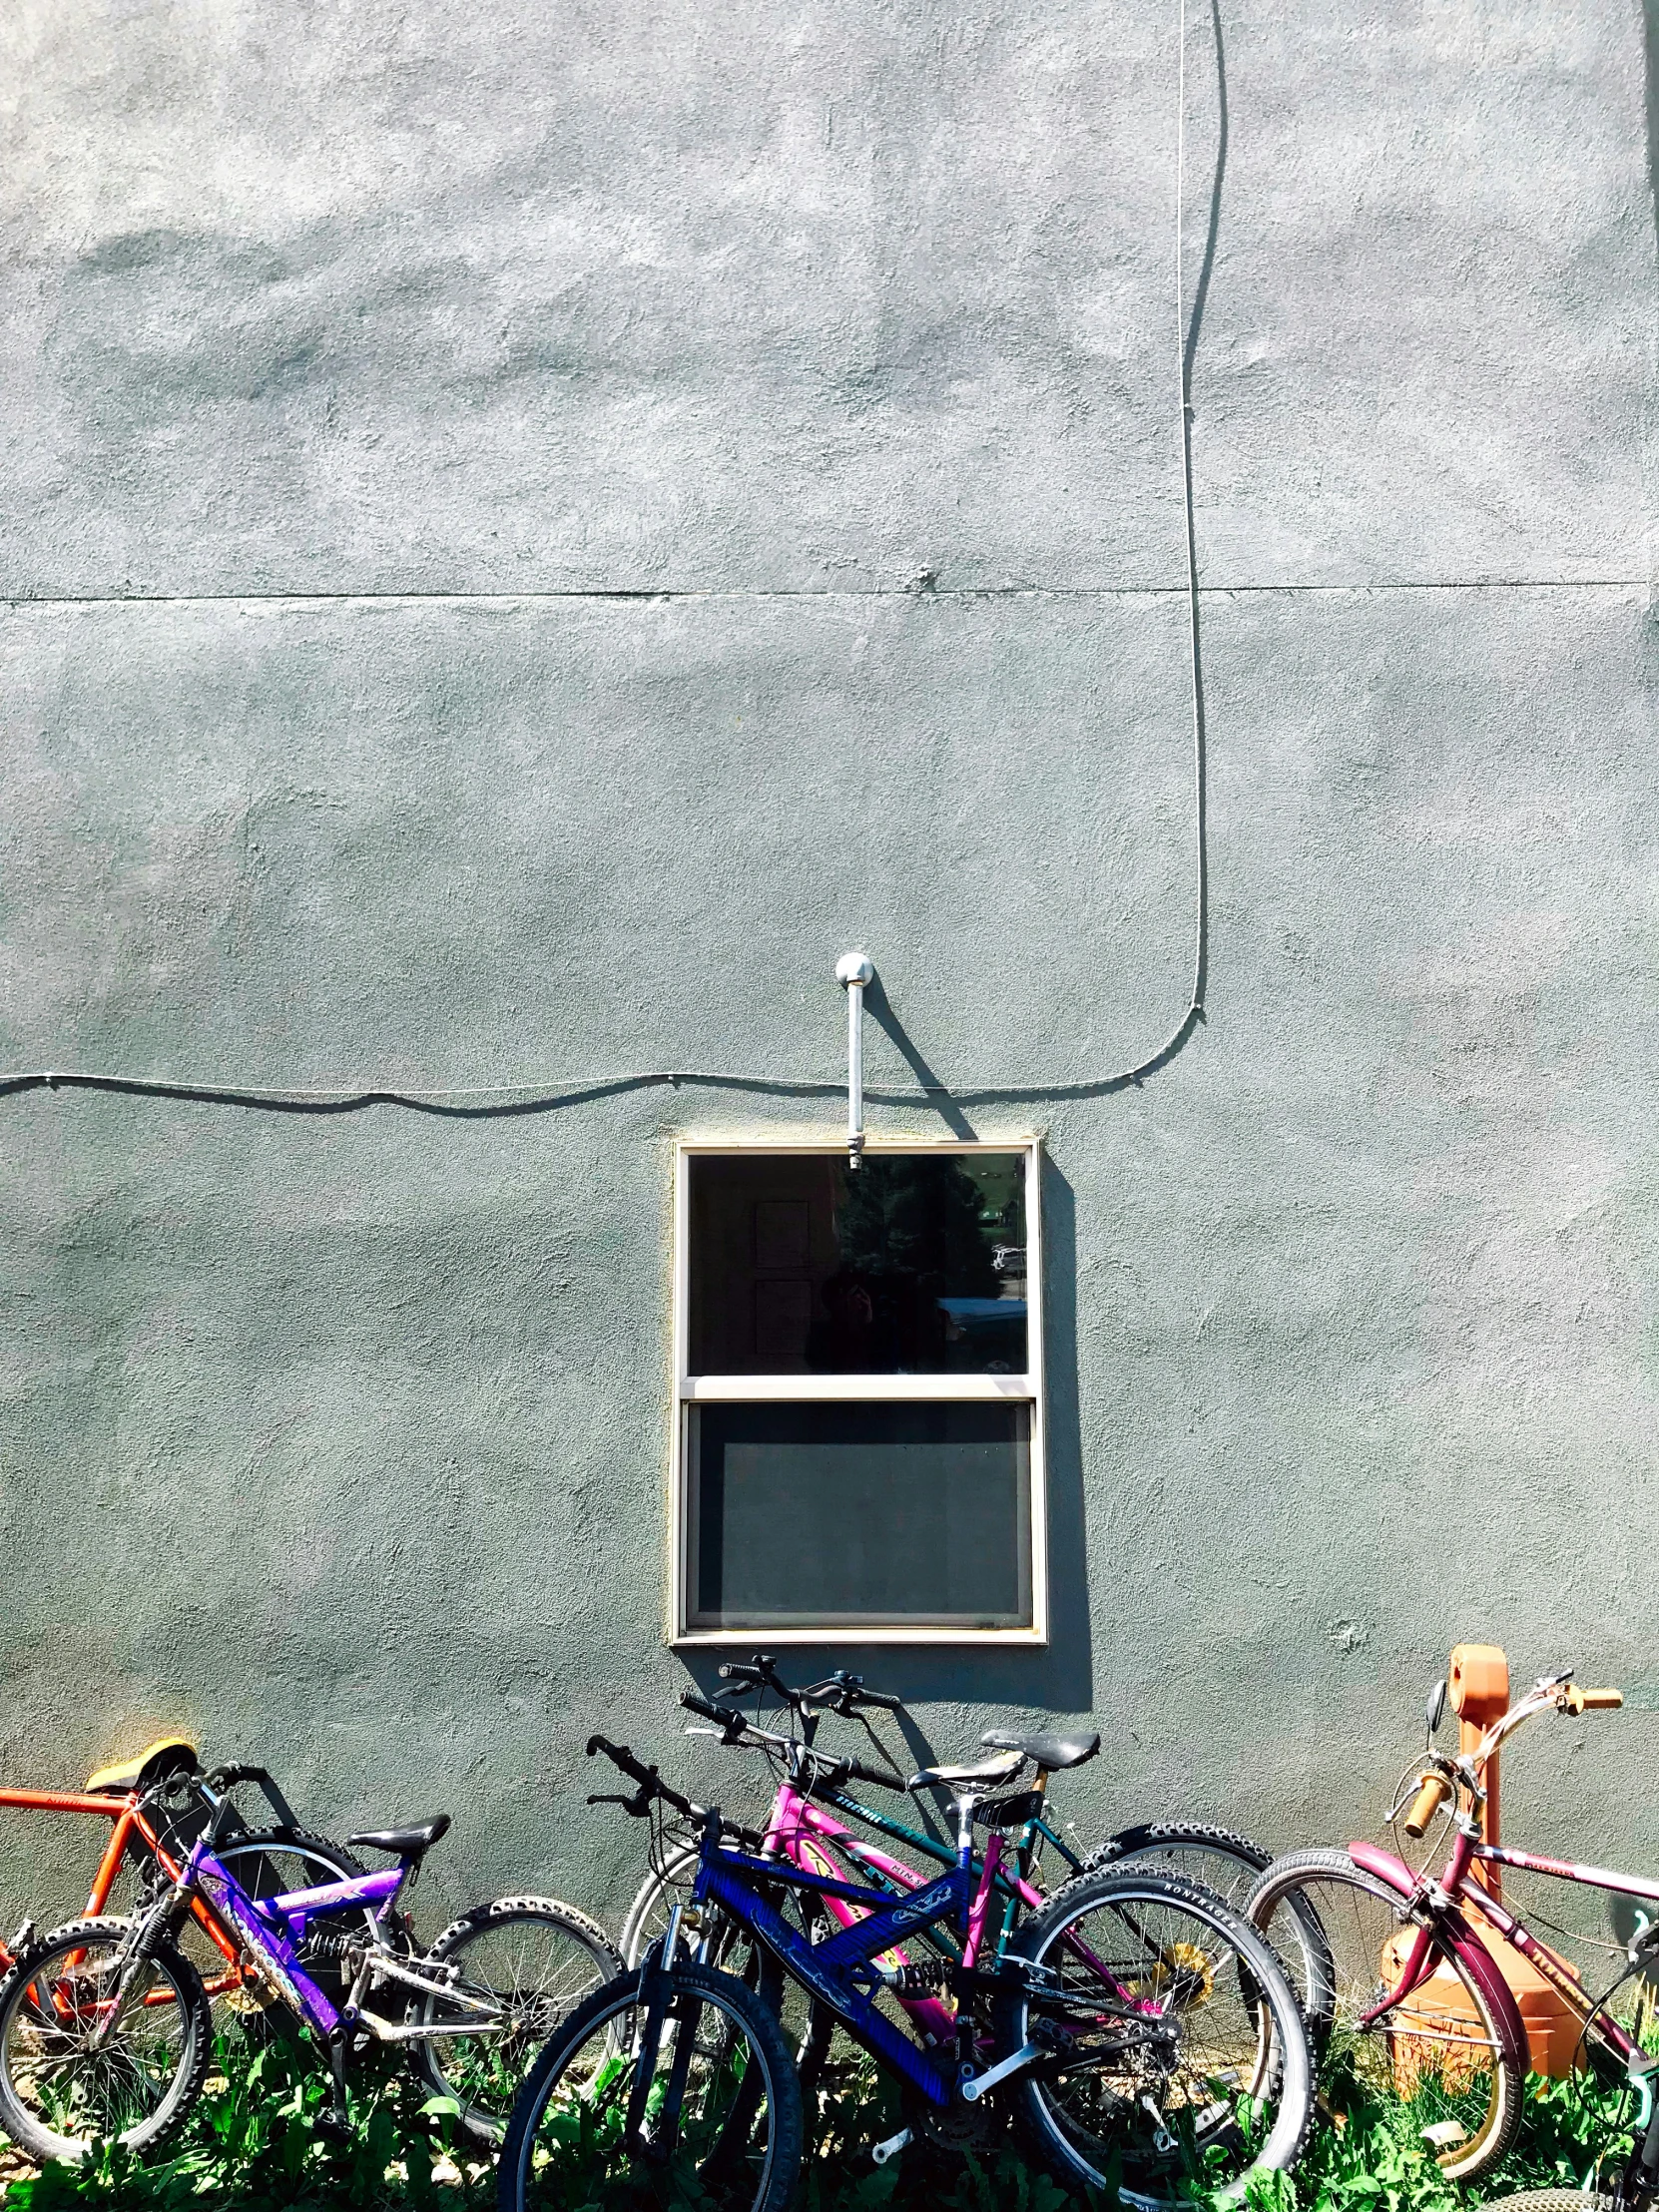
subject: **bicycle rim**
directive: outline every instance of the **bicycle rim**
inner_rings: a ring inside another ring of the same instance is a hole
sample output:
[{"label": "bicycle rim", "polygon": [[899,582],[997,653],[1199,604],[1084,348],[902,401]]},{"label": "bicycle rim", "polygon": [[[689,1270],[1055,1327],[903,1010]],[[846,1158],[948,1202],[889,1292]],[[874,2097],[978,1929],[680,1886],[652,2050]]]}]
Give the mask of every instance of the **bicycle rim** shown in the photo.
[{"label": "bicycle rim", "polygon": [[[781,2033],[771,2015],[726,1975],[687,1965],[671,1974],[668,2002],[655,2050],[644,2052],[645,2015],[635,1974],[596,1993],[553,2040],[529,2079],[514,2114],[501,2164],[500,2203],[514,2212],[568,2212],[571,2206],[666,2208],[690,2201],[713,2212],[772,2212],[787,2199],[800,2165],[800,2098]],[[641,2121],[639,2136],[630,2137],[630,2112]]]},{"label": "bicycle rim", "polygon": [[1422,1985],[1375,2025],[1364,2017],[1398,1983],[1417,1929],[1397,1919],[1399,1900],[1392,1891],[1335,1853],[1263,1881],[1252,1904],[1252,1917],[1289,1970],[1319,2052],[1322,2094],[1339,2113],[1348,2094],[1379,2098],[1400,2111],[1405,2131],[1434,2158],[1448,2178],[1463,2179],[1485,2170],[1504,2152],[1519,2117],[1519,2075],[1485,1991],[1453,1953],[1440,1953]]},{"label": "bicycle rim", "polygon": [[[615,1976],[619,1962],[597,1929],[590,1933],[562,1915],[528,1900],[507,1901],[469,1916],[439,1938],[430,1955],[459,1969],[458,1993],[498,2005],[505,2016],[499,2032],[434,2036],[419,2043],[421,2069],[438,2094],[454,2097],[470,2130],[487,2139],[499,2139],[515,2097],[539,2049],[594,1990]],[[420,2008],[419,2019],[436,2025],[476,2017],[463,2003],[428,1998]]]},{"label": "bicycle rim", "polygon": [[[1101,2010],[1068,2014],[1062,2038],[1065,2068],[1031,2080],[1025,2092],[1026,2114],[1051,2165],[1068,2170],[1072,2185],[1109,2187],[1116,2178],[1125,2202],[1158,2207],[1203,2191],[1237,2196],[1254,2167],[1288,2165],[1300,2146],[1312,2103],[1305,2044],[1289,1987],[1263,1944],[1215,1897],[1172,1878],[1112,1872],[1064,1891],[1033,1924],[1018,1950],[1043,1962],[1073,1997],[1100,1996]],[[1138,2032],[1124,2008],[1149,2023]]]},{"label": "bicycle rim", "polygon": [[62,1939],[48,1938],[26,1981],[11,1980],[0,2002],[0,2064],[7,2130],[34,2156],[77,2161],[95,2141],[137,2145],[159,2137],[194,2091],[206,2056],[201,2047],[201,1990],[188,1964],[164,1949],[141,1964],[122,1990],[127,1931],[119,1926],[103,1932],[84,1925]]}]

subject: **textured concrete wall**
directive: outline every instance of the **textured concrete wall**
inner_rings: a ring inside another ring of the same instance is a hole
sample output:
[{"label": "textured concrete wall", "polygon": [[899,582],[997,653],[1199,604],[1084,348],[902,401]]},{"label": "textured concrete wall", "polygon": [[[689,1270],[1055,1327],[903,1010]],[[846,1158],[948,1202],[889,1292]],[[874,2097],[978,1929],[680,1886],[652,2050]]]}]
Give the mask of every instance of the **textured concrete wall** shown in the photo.
[{"label": "textured concrete wall", "polygon": [[[1161,1046],[1187,1006],[1195,893],[1172,261],[1174,11],[1092,0],[1022,9],[480,5],[26,5],[7,14],[0,589],[5,595],[0,986],[4,1063],[282,1085],[559,1083],[664,1065],[834,1075],[841,1031],[832,959],[856,941],[878,960],[890,1009],[874,1072],[1032,1085],[1107,1076]],[[1056,1638],[1046,1653],[869,1657],[947,1750],[1008,1713],[1095,1714],[1110,1753],[1066,1792],[1081,1827],[1179,1808],[1302,1842],[1372,1825],[1448,1640],[1495,1636],[1516,1659],[1658,1686],[1651,1544],[1659,1254],[1649,405],[1658,286],[1637,0],[1227,6],[1217,29],[1193,3],[1188,287],[1216,229],[1193,377],[1211,808],[1208,1021],[1145,1085],[1049,1102],[949,1105],[952,1126],[1046,1129]],[[165,1724],[272,1763],[324,1822],[455,1808],[443,1888],[549,1883],[602,1907],[629,1888],[638,1836],[578,1809],[587,1730],[628,1731],[712,1788],[728,1768],[677,1738],[663,1623],[668,1171],[675,1132],[834,1125],[834,1106],[683,1086],[486,1119],[374,1107],[348,1116],[24,1088],[2,1099],[5,1771],[55,1780]],[[1659,1846],[1649,1711],[1536,1740],[1508,1792]],[[76,1888],[59,1836],[0,1855],[28,1905]]]}]

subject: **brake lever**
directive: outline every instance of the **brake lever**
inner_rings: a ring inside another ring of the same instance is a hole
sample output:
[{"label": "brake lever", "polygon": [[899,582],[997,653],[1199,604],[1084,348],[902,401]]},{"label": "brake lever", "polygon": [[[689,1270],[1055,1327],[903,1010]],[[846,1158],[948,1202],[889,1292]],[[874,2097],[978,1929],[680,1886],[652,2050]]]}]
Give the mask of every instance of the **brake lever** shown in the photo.
[{"label": "brake lever", "polygon": [[589,1806],[612,1805],[620,1807],[632,1818],[641,1819],[649,1816],[651,1799],[649,1795],[643,1788],[632,1797],[613,1794],[590,1794],[586,1801]]}]

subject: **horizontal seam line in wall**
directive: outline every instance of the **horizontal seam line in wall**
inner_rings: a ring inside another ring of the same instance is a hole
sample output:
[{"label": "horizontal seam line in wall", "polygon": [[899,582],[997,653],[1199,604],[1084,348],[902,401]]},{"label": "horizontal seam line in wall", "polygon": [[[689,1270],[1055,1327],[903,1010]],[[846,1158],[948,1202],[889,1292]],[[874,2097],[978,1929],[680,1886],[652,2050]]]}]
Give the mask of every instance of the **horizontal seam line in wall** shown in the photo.
[{"label": "horizontal seam line in wall", "polygon": [[[37,595],[0,594],[0,605],[9,610],[82,606],[442,604],[527,605],[570,602],[685,603],[709,600],[760,601],[905,599],[926,600],[1186,598],[1185,585],[1026,586],[835,589],[709,588],[613,589],[598,587],[516,592],[463,591],[145,593]],[[1654,579],[1634,576],[1571,579],[1518,578],[1333,583],[1225,583],[1200,585],[1202,598],[1224,598],[1248,595],[1379,595],[1504,591],[1557,591],[1651,589]]]}]

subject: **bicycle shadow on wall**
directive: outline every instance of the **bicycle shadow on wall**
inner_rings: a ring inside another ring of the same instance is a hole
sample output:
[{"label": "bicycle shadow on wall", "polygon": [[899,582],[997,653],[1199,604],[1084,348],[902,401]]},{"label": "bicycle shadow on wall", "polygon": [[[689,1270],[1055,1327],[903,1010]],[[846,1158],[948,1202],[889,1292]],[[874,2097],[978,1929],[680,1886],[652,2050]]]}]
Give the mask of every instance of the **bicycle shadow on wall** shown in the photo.
[{"label": "bicycle shadow on wall", "polygon": [[[1049,1641],[1044,1647],[872,1644],[827,1634],[822,1643],[792,1644],[778,1654],[784,1679],[803,1683],[842,1666],[862,1675],[871,1687],[892,1691],[910,1706],[985,1707],[1023,1712],[1089,1713],[1093,1702],[1092,1632],[1087,1581],[1087,1520],[1077,1386],[1076,1201],[1070,1183],[1046,1153],[1041,1160],[1044,1347],[1043,1422],[1046,1474]],[[977,1736],[948,1721],[936,1744],[907,1711],[894,1717],[898,1735],[918,1765],[967,1756]],[[736,1643],[728,1649],[679,1655],[704,1696],[721,1696],[721,1661],[749,1655]],[[755,1630],[754,1648],[768,1648],[766,1631]],[[960,1135],[973,1135],[964,1121]]]}]

